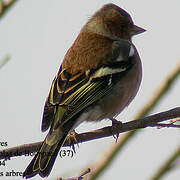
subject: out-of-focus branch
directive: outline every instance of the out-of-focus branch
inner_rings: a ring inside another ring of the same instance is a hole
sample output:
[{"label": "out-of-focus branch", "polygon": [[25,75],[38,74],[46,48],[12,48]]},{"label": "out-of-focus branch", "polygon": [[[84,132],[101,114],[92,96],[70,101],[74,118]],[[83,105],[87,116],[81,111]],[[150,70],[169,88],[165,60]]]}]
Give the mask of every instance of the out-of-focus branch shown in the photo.
[{"label": "out-of-focus branch", "polygon": [[0,60],[0,68],[1,68],[10,60],[10,56],[6,56],[1,62]]},{"label": "out-of-focus branch", "polygon": [[176,150],[162,165],[152,177],[150,180],[160,180],[166,173],[172,169],[173,169],[174,165],[172,164],[179,158],[180,154],[180,145]]},{"label": "out-of-focus branch", "polygon": [[57,178],[57,180],[83,180],[83,176],[84,176],[90,172],[90,168],[87,169],[87,170],[82,173],[77,177],[65,179],[63,178]]},{"label": "out-of-focus branch", "polygon": [[[178,77],[180,74],[180,61],[179,64],[176,65],[174,70],[165,78],[165,80],[160,87],[159,87],[154,91],[153,95],[147,103],[142,109],[135,117],[134,119],[138,119],[146,116],[151,113],[158,104],[163,98],[171,89],[173,85],[176,81]],[[119,152],[121,152],[128,142],[135,136],[138,131],[139,130],[135,130],[125,134],[125,135],[120,138],[117,144],[113,145],[113,147],[110,147],[109,153],[105,153],[109,155],[107,155],[101,160],[100,161],[102,162],[97,162],[98,166],[97,167],[96,163],[91,167],[92,171],[90,180],[94,180],[98,178],[112,162],[115,158]]]},{"label": "out-of-focus branch", "polygon": [[[89,132],[84,133],[80,134],[77,134],[75,138],[76,138],[76,143],[84,142],[100,138],[111,136],[118,133],[122,133],[133,130],[142,128],[151,127],[157,125],[157,123],[164,121],[169,120],[180,117],[180,107],[178,107],[167,111],[156,114],[140,119],[131,121],[124,123],[121,124],[118,128],[114,128],[110,126],[100,129]],[[12,148],[9,148],[2,151],[0,151],[0,159],[4,159],[4,158],[8,159],[9,157],[20,156],[26,154],[26,153],[35,152],[37,151],[42,142],[38,143],[36,143],[25,145],[20,146]],[[66,140],[64,146],[69,146],[71,145],[69,140]]]},{"label": "out-of-focus branch", "polygon": [[4,16],[8,11],[18,0],[12,0],[6,1],[0,0],[0,20],[3,16],[4,18]]}]

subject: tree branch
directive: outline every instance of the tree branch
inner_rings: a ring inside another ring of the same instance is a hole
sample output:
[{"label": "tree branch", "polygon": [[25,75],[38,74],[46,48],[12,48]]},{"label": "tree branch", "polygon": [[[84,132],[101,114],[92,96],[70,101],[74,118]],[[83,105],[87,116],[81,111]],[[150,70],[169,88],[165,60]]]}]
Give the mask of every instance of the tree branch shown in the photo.
[{"label": "tree branch", "polygon": [[[118,133],[122,133],[133,130],[143,128],[155,126],[157,126],[157,123],[164,121],[169,120],[180,117],[180,107],[178,107],[167,111],[156,114],[140,119],[131,121],[124,123],[117,128],[116,129],[111,127],[112,126],[104,127],[104,128],[89,132],[78,134],[75,137],[77,141],[76,144],[79,143],[88,141],[100,138],[111,136]],[[0,151],[0,159],[7,159],[11,157],[24,155],[26,152],[30,153],[38,151],[39,148],[42,142],[38,142],[38,143],[27,144],[20,146],[15,147],[6,149]],[[68,146],[72,145],[68,140],[68,138],[64,144],[64,146]]]},{"label": "tree branch", "polygon": [[180,145],[175,151],[162,165],[152,177],[150,180],[158,180],[162,178],[166,173],[174,167],[173,165],[172,165],[174,161],[175,161],[179,158],[180,154]]},{"label": "tree branch", "polygon": [[4,18],[4,16],[8,11],[18,0],[10,0],[5,2],[2,0],[0,0],[0,20],[3,16]]}]

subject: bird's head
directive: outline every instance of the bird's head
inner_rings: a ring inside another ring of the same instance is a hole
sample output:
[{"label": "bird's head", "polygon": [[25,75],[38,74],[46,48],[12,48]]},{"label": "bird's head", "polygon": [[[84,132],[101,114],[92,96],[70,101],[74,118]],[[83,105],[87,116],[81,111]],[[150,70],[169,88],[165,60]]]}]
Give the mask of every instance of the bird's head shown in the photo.
[{"label": "bird's head", "polygon": [[112,39],[118,40],[119,39],[131,40],[131,37],[134,35],[145,32],[145,29],[142,28],[135,25],[134,24],[131,17],[126,11],[119,7],[114,4],[110,3],[112,4],[107,4],[105,5],[92,16],[87,23],[83,28],[82,31],[87,31],[103,35],[104,36],[106,36]]}]

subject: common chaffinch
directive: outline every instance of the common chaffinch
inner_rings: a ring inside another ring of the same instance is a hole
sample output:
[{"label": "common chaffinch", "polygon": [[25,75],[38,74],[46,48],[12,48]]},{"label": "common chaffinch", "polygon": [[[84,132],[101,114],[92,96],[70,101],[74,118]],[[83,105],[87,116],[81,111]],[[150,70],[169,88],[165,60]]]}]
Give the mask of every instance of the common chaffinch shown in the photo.
[{"label": "common chaffinch", "polygon": [[73,130],[81,123],[85,121],[99,121],[105,119],[112,119],[122,111],[132,100],[135,96],[139,88],[142,75],[142,70],[141,61],[137,51],[131,40],[132,36],[144,32],[145,30],[135,25],[132,20],[130,15],[124,10],[113,4],[106,4],[91,17],[81,30],[77,38],[66,54],[58,72],[52,83],[49,95],[45,104],[42,122],[42,130],[43,132],[50,128],[49,132],[47,135],[38,152],[24,172],[23,177],[29,178],[38,174],[42,177],[47,177],[50,173],[58,153],[64,142],[68,134]]}]

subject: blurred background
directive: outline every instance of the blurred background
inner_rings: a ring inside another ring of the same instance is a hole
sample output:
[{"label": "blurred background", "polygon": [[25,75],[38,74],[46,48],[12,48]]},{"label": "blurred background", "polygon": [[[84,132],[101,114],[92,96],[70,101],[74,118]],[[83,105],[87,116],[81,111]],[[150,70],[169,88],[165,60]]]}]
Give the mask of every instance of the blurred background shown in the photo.
[{"label": "blurred background", "polygon": [[[51,1],[47,0],[33,0],[29,1],[17,1],[0,20],[0,62],[7,56],[10,56],[10,60],[0,69],[0,117],[1,121],[0,132],[0,142],[7,142],[8,148],[19,145],[42,141],[46,134],[40,131],[43,107],[53,79],[57,72],[66,52],[76,38],[81,28],[93,13],[107,3],[114,3],[129,12],[133,19],[135,24],[147,30],[148,31],[133,38],[133,42],[136,46],[140,55],[143,66],[143,78],[139,92],[134,100],[116,119],[125,122],[133,119],[138,111],[144,106],[167,76],[177,65],[180,61],[180,49],[179,45],[180,35],[179,11],[180,1],[173,1],[153,0],[149,1],[137,0],[138,1],[126,0],[117,1],[103,0],[99,1],[95,0],[69,0],[63,1],[55,0]],[[118,155],[106,171],[98,178],[101,180],[118,179],[129,180],[133,179],[144,180],[150,179],[157,170],[176,149],[180,144],[180,133],[179,129],[171,128],[164,128],[158,129],[154,127],[141,130],[128,143]],[[47,179],[52,180],[58,177],[73,177],[79,175],[82,170],[101,158],[106,157],[106,153],[110,151],[115,144],[115,138],[109,137],[79,144],[76,150],[77,152],[73,158],[68,157],[62,158],[58,157],[51,173]],[[179,106],[180,93],[180,79],[178,79],[170,91],[150,114],[161,112]],[[23,172],[33,157],[22,156],[13,158],[6,162],[6,166],[0,166],[0,172],[13,171]],[[88,131],[106,126],[111,125],[111,121],[105,120],[100,123],[84,123],[77,128],[78,133]],[[176,180],[180,179],[180,170],[178,166],[161,179],[166,180]],[[20,177],[9,177],[3,176],[3,179],[20,179]],[[40,176],[35,176],[32,180],[39,180]]]}]

